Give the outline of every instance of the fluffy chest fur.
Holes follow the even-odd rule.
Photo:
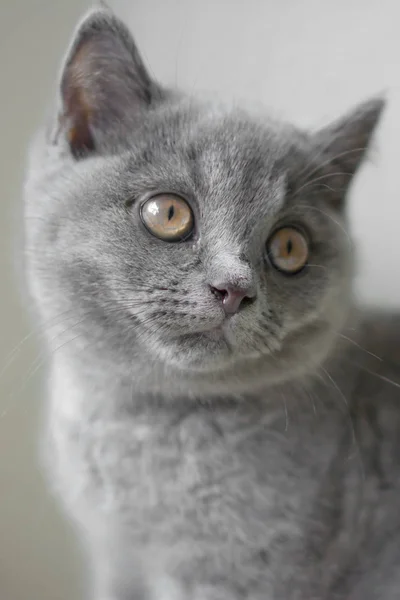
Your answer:
[[[346,557],[360,541],[359,531],[350,543],[355,506],[348,498],[350,486],[358,488],[364,476],[349,414],[331,404],[336,394],[325,387],[323,401],[309,391],[294,387],[267,393],[262,397],[204,406],[189,402],[172,408],[154,405],[121,413],[111,410],[107,417],[96,409],[89,418],[90,407],[99,405],[81,383],[71,397],[72,380],[66,386],[66,370],[59,367],[54,373],[53,388],[56,393],[51,414],[52,469],[63,498],[85,529],[92,529],[97,536],[102,529],[109,542],[114,538],[121,554],[140,548],[141,561],[154,572],[154,555],[160,576],[176,577],[182,586],[198,572],[198,584],[207,579],[234,577],[235,585],[254,586],[254,593],[269,586],[273,591],[284,585],[279,567],[282,561],[289,564],[293,578],[303,578],[305,570],[314,572],[308,579],[307,587],[321,584],[318,573],[325,563],[324,586],[333,574],[324,560],[333,553],[341,564],[340,550],[345,547]],[[350,531],[334,530],[338,519],[349,525]],[[310,558],[316,551],[320,556],[310,563]]]

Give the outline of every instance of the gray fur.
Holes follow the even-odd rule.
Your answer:
[[[349,187],[363,159],[383,107],[382,99],[370,100],[327,129],[311,134],[271,119],[256,117],[162,88],[151,80],[125,27],[107,10],[92,11],[78,28],[61,76],[60,96],[51,125],[39,133],[31,149],[25,204],[27,277],[50,352],[48,427],[44,454],[55,489],[78,526],[93,563],[95,600],[393,600],[400,595],[400,515],[399,318],[369,313],[356,306],[352,297],[354,250],[346,229],[345,202]],[[140,223],[139,205],[149,194],[161,191],[176,192],[191,201],[197,226],[194,238],[182,243],[165,243],[151,236]],[[278,224],[294,224],[306,228],[312,240],[309,264],[299,275],[288,277],[273,269],[266,255],[266,240]],[[207,285],[216,278],[244,282],[256,290],[257,299],[224,323],[224,336],[214,333],[226,316]]]

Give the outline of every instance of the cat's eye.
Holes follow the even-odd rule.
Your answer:
[[[194,220],[193,213],[189,205],[185,200],[178,196],[173,194],[159,194],[148,199],[141,207],[141,219],[148,231],[154,236],[164,241],[171,242],[183,241],[189,237],[193,231],[194,225]]]
[[[268,255],[271,262],[276,269],[286,274],[297,274],[306,264],[308,259],[309,251],[308,241],[303,233],[294,227],[283,227],[273,233],[267,244]]]

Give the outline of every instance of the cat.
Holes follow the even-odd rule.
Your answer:
[[[48,414],[43,455],[51,486],[72,519],[87,550],[95,600],[393,600],[400,597],[400,316],[363,308],[354,300],[355,249],[347,231],[346,203],[353,180],[365,160],[386,101],[379,97],[367,100],[331,124],[313,132],[160,85],[149,74],[125,25],[106,7],[91,10],[79,24],[63,65],[53,111],[31,146],[25,190],[25,241],[26,275],[33,303],[49,348]]]

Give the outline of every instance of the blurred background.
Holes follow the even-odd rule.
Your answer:
[[[390,101],[376,140],[372,161],[359,175],[351,193],[350,221],[359,246],[359,274],[356,288],[364,302],[400,306],[399,248],[400,202],[399,158],[400,118],[400,37],[398,33],[398,1],[392,0],[117,0],[108,2],[127,21],[154,75],[166,83],[175,83],[191,92],[215,91],[227,99],[265,107],[300,124],[318,126],[371,95],[384,92]],[[73,531],[48,493],[36,460],[44,403],[43,384],[45,369],[34,336],[29,337],[32,327],[25,314],[18,267],[20,246],[21,198],[27,145],[50,100],[58,68],[73,28],[89,3],[77,0],[0,0],[0,310],[0,596],[1,600],[82,600],[88,597],[84,564]]]

